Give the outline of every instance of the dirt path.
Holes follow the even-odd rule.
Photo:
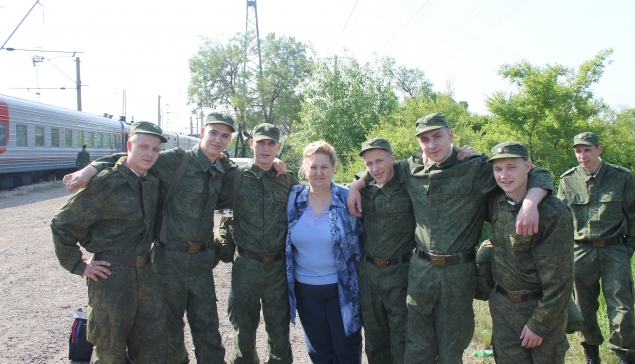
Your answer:
[[[50,219],[71,195],[58,182],[22,187],[16,190],[0,192],[0,363],[70,363],[67,358],[69,333],[73,319],[65,316],[71,311],[80,308],[85,309],[87,302],[85,280],[69,273],[59,265],[51,242]],[[214,271],[217,292],[220,329],[224,345],[227,350],[231,349],[232,331],[227,315],[227,304],[231,275],[231,266],[221,263]],[[291,327],[291,342],[295,363],[309,363],[301,326]],[[266,344],[263,324],[259,328],[257,347],[261,360],[266,356]],[[190,359],[195,363],[192,340],[186,330],[186,345],[190,353]],[[466,362],[482,362],[465,354]]]

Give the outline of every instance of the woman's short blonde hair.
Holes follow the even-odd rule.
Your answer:
[[[306,177],[311,164],[311,159],[314,155],[319,153],[328,156],[332,166],[334,170],[337,162],[337,157],[336,152],[333,146],[328,143],[324,141],[318,141],[310,143],[306,146],[303,152],[303,159],[299,174],[301,178]]]

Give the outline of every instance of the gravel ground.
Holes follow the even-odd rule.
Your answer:
[[[65,315],[78,308],[85,309],[87,302],[85,283],[83,279],[64,270],[57,261],[51,241],[50,219],[71,195],[57,182],[21,187],[11,191],[0,191],[0,363],[68,363],[68,337],[73,320]],[[231,265],[221,263],[214,271],[217,292],[220,329],[225,349],[231,349],[232,329],[227,316],[227,298],[229,294],[231,274]],[[291,343],[296,363],[309,363],[301,325],[291,326]],[[261,360],[266,357],[266,344],[263,323],[258,332],[257,349]],[[190,358],[195,364],[194,349],[188,330],[186,330],[186,346],[190,353]],[[475,342],[466,353],[465,362],[482,362],[468,355],[478,346]]]

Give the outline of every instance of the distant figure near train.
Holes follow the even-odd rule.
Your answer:
[[[85,143],[83,146],[82,144],[82,149],[78,154],[76,160],[76,166],[78,170],[83,168],[87,166],[90,162],[90,155],[88,151],[85,149],[87,149],[87,145]]]

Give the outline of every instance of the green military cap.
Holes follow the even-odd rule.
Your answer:
[[[388,140],[381,138],[373,138],[375,139],[370,139],[362,143],[361,150],[362,151],[358,154],[361,156],[367,150],[381,148],[379,149],[384,149],[393,154],[391,147],[391,146]]]
[[[208,114],[205,121],[205,125],[212,124],[224,124],[228,126],[229,126],[233,133],[234,131],[235,133],[234,122],[234,121],[230,116],[221,114],[222,113],[212,113]]]
[[[272,124],[268,123],[262,123],[255,126],[252,132],[253,141],[256,141],[268,139],[272,140],[277,143],[279,142],[280,138],[280,132],[279,128]]]
[[[573,142],[573,148],[577,145],[582,145],[599,146],[600,144],[598,135],[592,132],[586,132],[578,134],[574,137]]]
[[[514,141],[508,141],[506,142],[500,143],[491,149],[492,157],[487,161],[489,162],[495,159],[508,158],[523,158],[524,160],[528,160],[528,152],[526,146],[522,143]]]
[[[166,143],[167,139],[162,135],[162,130],[156,125],[146,121],[137,121],[131,124],[129,135],[132,136],[137,133],[144,133],[151,134],[155,135],[159,137],[162,143]]]
[[[440,113],[434,113],[425,116],[422,118],[416,121],[416,136],[424,132],[431,130],[438,129],[444,127],[449,127],[445,115]]]

